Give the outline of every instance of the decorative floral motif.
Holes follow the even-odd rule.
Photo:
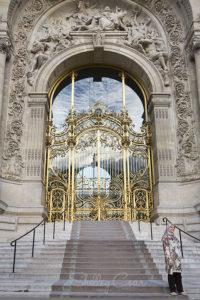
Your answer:
[[[13,156],[17,153],[18,153],[19,148],[19,144],[15,141],[11,140],[8,142],[8,150],[7,157]]]
[[[15,102],[10,106],[10,110],[9,114],[11,115],[20,116],[18,115],[22,114],[23,110],[22,105],[20,103],[16,102]],[[22,125],[21,122],[20,125]]]
[[[173,44],[176,45],[177,45],[180,40],[180,32],[177,30],[170,32],[170,38]]]
[[[41,11],[43,7],[43,2],[40,0],[34,0],[32,4],[32,6],[33,10],[37,11]]]
[[[16,41],[19,42],[21,41],[22,42],[26,41],[27,37],[25,33],[20,31],[20,33],[19,31],[17,37]]]
[[[160,12],[163,8],[163,2],[161,0],[157,0],[159,1],[156,1],[154,5],[156,12]]]
[[[175,16],[171,15],[167,15],[165,19],[165,25],[167,26],[167,30],[169,31],[173,29],[176,24],[176,20]]]
[[[13,73],[12,79],[16,80],[25,76],[25,68],[22,66],[16,66],[16,67]]]
[[[177,97],[180,97],[184,96],[185,92],[185,86],[183,82],[177,82],[175,85],[175,89]]]
[[[23,136],[22,135],[22,122],[20,121],[15,121],[11,123],[10,133],[13,135],[15,135],[19,137]]]

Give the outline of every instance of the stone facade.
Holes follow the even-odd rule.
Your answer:
[[[200,228],[200,202],[199,198],[200,186],[200,159],[199,155],[200,139],[199,111],[200,107],[200,6],[197,0],[174,1],[166,0],[127,0],[109,1],[109,7],[107,1],[33,0],[12,0],[8,1],[0,0],[0,7],[0,76],[0,114],[1,118],[0,137],[0,229],[5,237],[17,235],[38,222],[47,213],[44,207],[45,193],[43,177],[46,119],[49,107],[48,93],[52,85],[61,75],[81,66],[97,64],[111,65],[125,70],[140,80],[149,94],[148,110],[152,125],[155,173],[154,198],[154,208],[152,219],[162,223],[162,217],[166,216],[193,232]]]

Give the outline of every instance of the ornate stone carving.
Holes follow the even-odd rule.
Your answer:
[[[105,40],[105,32],[127,33],[127,38],[121,37],[120,42],[139,51],[150,59],[154,63],[161,73],[163,77],[166,87],[170,84],[169,80],[168,61],[168,52],[166,48],[165,43],[155,24],[145,12],[135,4],[133,4],[134,10],[129,12],[126,11],[117,6],[111,9],[109,6],[103,8],[97,8],[96,4],[92,5],[81,0],[74,9],[74,12],[69,14],[67,17],[53,17],[39,29],[37,41],[33,43],[32,47],[29,51],[30,55],[30,61],[33,61],[32,65],[27,75],[28,83],[32,86],[34,78],[35,70],[37,70],[51,57],[57,53],[77,43],[79,39],[73,39],[78,33],[87,32],[92,32],[94,47],[98,47],[103,45]],[[17,38],[24,39],[23,35]]]
[[[176,16],[174,14],[172,9],[167,2],[159,0],[149,0],[144,4],[159,16],[161,20],[164,20],[163,25],[164,25],[169,38],[169,42],[171,51],[170,60],[174,76],[176,108],[177,116],[177,136],[179,144],[178,146],[177,169],[178,176],[183,176],[187,179],[195,176],[195,174],[199,173],[199,156],[197,152],[197,142],[194,133],[192,114],[192,108],[189,87],[188,76],[186,68],[186,60],[183,42],[183,32],[182,27]],[[196,40],[195,44],[195,48],[200,46]],[[137,0],[135,1],[139,2],[141,1]]]
[[[117,7],[114,10],[108,7],[99,9],[83,1],[79,1],[73,12],[63,20],[56,19],[51,21],[43,26],[37,40],[27,51],[28,47],[27,42],[33,27],[42,13],[51,6],[59,3],[63,0],[33,0],[27,4],[16,29],[15,44],[15,52],[16,63],[13,67],[12,76],[12,88],[10,93],[9,108],[9,113],[10,117],[7,134],[7,141],[4,153],[4,158],[5,162],[4,167],[5,175],[10,172],[16,179],[20,178],[23,167],[21,149],[20,145],[21,141],[21,136],[22,120],[24,108],[23,96],[25,85],[24,74],[26,71],[29,83],[33,83],[34,75],[43,65],[47,61],[47,56],[50,58],[56,53],[68,47],[73,46],[74,41],[70,34],[72,32],[90,31],[95,33],[92,40],[95,45],[103,44],[102,33],[110,30],[118,32],[128,32],[128,37],[124,42],[127,46],[135,48],[154,62],[162,73],[166,85],[169,84],[168,68],[169,63],[168,52],[164,43],[163,38],[153,21],[148,19],[143,10],[125,11]],[[191,102],[187,77],[185,58],[185,54],[183,48],[183,35],[182,26],[174,14],[173,10],[166,1],[156,0],[135,0],[136,3],[144,5],[147,10],[151,10],[161,21],[168,35],[170,50],[170,61],[176,82],[176,105],[178,121],[177,134],[179,141],[177,165],[178,175],[183,176],[196,173],[198,168],[196,150],[196,141],[194,137]],[[29,63],[34,59],[28,73],[27,71],[27,57],[29,57]],[[19,126],[13,126],[19,130],[13,130],[12,124],[16,121]],[[180,93],[181,83],[184,87],[184,92]],[[16,86],[21,86],[22,90],[18,92]],[[142,24],[142,19],[146,20]],[[17,61],[17,57],[21,59]]]
[[[95,32],[97,33],[93,33],[93,43],[94,47],[102,47],[104,46],[104,42],[105,34],[100,31]]]

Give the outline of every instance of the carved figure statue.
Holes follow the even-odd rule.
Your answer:
[[[47,46],[47,45],[38,41],[35,41],[31,50],[31,53],[34,54],[35,64],[34,62],[32,71],[33,72],[38,69],[40,69],[43,64],[48,60],[48,55],[45,54],[45,53]]]
[[[168,55],[163,46],[163,40],[160,38],[153,38],[155,39],[150,38],[146,38],[141,40],[140,41],[140,42],[142,45],[145,51],[145,52],[150,58],[153,61],[159,60],[159,62],[163,70],[168,70],[167,63],[168,59]]]
[[[118,30],[126,30],[126,27],[124,23],[123,22],[123,18],[127,15],[127,11],[122,11],[122,9],[118,7],[116,7],[116,11],[113,15],[113,20],[115,25],[115,29]]]
[[[28,73],[27,74],[27,79],[29,84],[32,85],[33,83],[33,78],[36,71],[37,70],[39,70],[42,66],[48,59],[49,57],[45,52],[47,48],[47,46],[46,44],[39,41],[35,41],[30,52],[31,53],[33,54],[33,62],[34,60],[32,67]]]
[[[101,15],[99,19],[99,25],[101,30],[105,30],[107,31],[114,30],[114,27],[113,14],[112,14],[109,6],[107,6],[104,11]]]
[[[96,21],[97,19],[95,15],[94,9],[96,6],[96,4],[92,6],[90,6],[89,2],[85,2],[81,0],[78,3],[77,8],[77,12],[73,15],[73,19],[76,19],[76,25],[71,29],[74,31],[78,31],[93,30],[91,29],[95,30],[97,21]]]
[[[149,32],[149,27],[148,27],[151,22],[151,20],[149,19],[143,20],[140,22],[138,21],[138,17],[139,17],[142,11],[143,10],[138,10],[140,11],[134,11],[132,17],[133,17],[133,21],[132,19],[127,22],[129,23],[126,23],[126,27],[128,32],[128,36],[126,44],[132,46],[144,54],[145,54],[145,49],[143,48],[143,44],[139,41],[146,39]]]
[[[104,40],[104,35],[100,30],[95,33],[93,33],[93,42],[94,46],[98,47],[103,46]]]

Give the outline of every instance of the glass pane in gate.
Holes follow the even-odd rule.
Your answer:
[[[75,171],[75,219],[93,219],[92,213],[92,209],[95,209],[96,202],[98,191],[98,182],[97,159],[97,131],[90,131],[92,132],[87,132],[82,135],[79,139],[78,143],[75,150],[75,167],[74,165]]]

